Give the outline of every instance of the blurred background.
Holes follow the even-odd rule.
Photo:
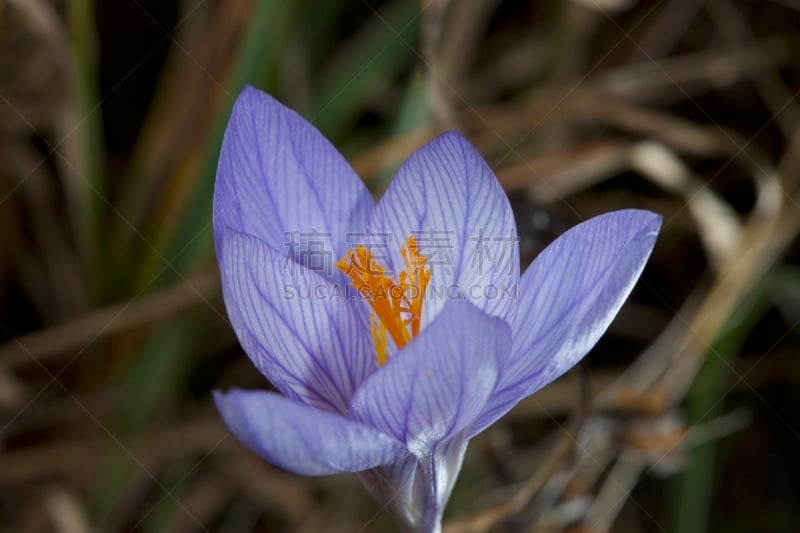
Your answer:
[[[345,532],[394,531],[394,526],[352,475],[313,479],[286,474],[258,459],[226,432],[209,397],[212,388],[269,387],[241,351],[226,319],[212,247],[211,200],[220,141],[234,99],[246,82],[266,90],[310,120],[342,151],[377,195],[409,153],[446,128],[463,131],[489,161],[512,200],[519,227],[524,265],[563,230],[598,213],[632,206],[663,213],[664,227],[643,278],[607,335],[576,370],[522,404],[472,443],[448,511],[446,531],[681,531],[800,531],[800,363],[797,326],[800,322],[800,197],[797,186],[800,169],[800,2],[792,0],[575,0],[562,2],[479,0],[298,1],[252,0],[0,0],[0,529],[13,532]]]

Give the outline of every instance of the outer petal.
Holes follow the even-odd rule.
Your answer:
[[[253,362],[272,383],[287,396],[304,401],[312,405],[345,413],[353,392],[376,367],[370,335],[338,286],[282,256],[258,239],[229,230],[224,239],[220,257],[224,298],[233,326],[242,345]]]
[[[386,251],[395,270],[401,270],[403,264],[399,249],[409,236],[414,235],[433,270],[426,298],[423,325],[433,319],[454,291],[448,289],[454,285],[476,305],[490,315],[510,319],[516,306],[516,289],[519,278],[518,246],[515,221],[507,198],[488,165],[464,137],[452,131],[435,139],[410,156],[400,169],[370,218],[370,228],[379,233],[387,233],[393,240]]]
[[[510,347],[510,328],[502,320],[490,317],[468,302],[455,301],[448,304],[433,323],[364,383],[354,396],[351,405],[351,416],[395,437],[404,442],[412,453],[419,457],[427,455],[433,447],[467,427],[483,409],[495,384],[500,360],[504,360]]]
[[[253,235],[302,264],[319,258],[309,258],[309,252],[321,247],[331,255],[326,270],[335,272],[334,263],[344,252],[344,233],[352,228],[363,229],[374,202],[363,183],[336,149],[306,120],[268,95],[251,87],[246,87],[237,100],[224,137],[217,174],[214,204],[214,224],[218,250],[226,228]]]
[[[294,402],[277,394],[263,391],[233,390],[226,394],[214,391],[214,399],[224,420],[233,433],[250,449],[268,461],[286,470],[303,475],[323,475],[344,472],[357,472],[388,463],[407,453],[403,445],[395,439],[372,428],[339,415]]]
[[[520,305],[516,319],[513,324],[514,338],[511,358],[503,369],[494,395],[472,434],[477,433],[505,413],[520,400],[553,381],[572,367],[591,349],[608,327],[634,286],[653,248],[661,222],[661,217],[651,212],[638,210],[624,210],[598,216],[571,229],[554,242],[539,255],[523,275],[520,284]]]
[[[424,496],[419,488],[420,483],[416,476],[420,460],[406,451],[405,456],[400,457],[397,461],[358,473],[359,477],[364,485],[382,506],[391,513],[402,526],[401,529],[414,532],[422,520],[422,506]]]
[[[426,496],[422,514],[425,531],[437,531],[440,526],[441,520],[446,506],[461,468],[468,441],[463,431],[460,435],[446,442],[441,443],[427,459],[420,462],[420,470],[418,475],[424,482]]]
[[[393,514],[405,527],[407,531],[440,531],[440,522],[460,469],[467,446],[466,436],[463,432],[437,445],[427,456],[419,457],[410,455],[397,461],[359,474],[362,481],[383,506]]]

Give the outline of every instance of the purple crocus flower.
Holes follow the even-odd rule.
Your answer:
[[[589,351],[609,325],[638,278],[654,244],[662,218],[648,211],[626,210],[598,216],[571,229],[542,252],[520,278],[515,222],[506,196],[485,161],[459,133],[445,133],[410,156],[377,204],[347,162],[311,124],[264,93],[248,87],[238,98],[224,138],[214,198],[214,229],[226,307],[239,340],[254,364],[280,392],[234,390],[214,395],[218,408],[231,431],[253,451],[280,468],[305,476],[355,472],[408,531],[437,531],[469,440],[521,401],[566,372]]]

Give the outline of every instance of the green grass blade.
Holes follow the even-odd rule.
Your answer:
[[[725,401],[719,401],[727,391],[733,377],[731,367],[746,338],[771,305],[769,295],[775,282],[775,276],[770,276],[764,280],[742,301],[719,337],[710,348],[702,368],[687,398],[688,420],[690,426],[706,423],[722,413]],[[712,439],[690,448],[687,458],[687,466],[677,482],[673,499],[676,503],[672,530],[689,533],[700,533],[708,530],[709,513],[715,480],[715,461],[718,443]]]
[[[74,77],[74,92],[78,117],[77,132],[80,150],[81,166],[78,170],[85,183],[79,207],[80,241],[88,280],[90,284],[100,270],[99,265],[101,256],[97,246],[104,241],[102,230],[104,226],[106,207],[104,198],[107,193],[104,175],[104,143],[97,74],[98,53],[93,0],[72,0],[67,4]]]
[[[336,144],[354,124],[370,100],[376,98],[395,81],[397,75],[419,59],[415,53],[419,49],[418,36],[422,16],[420,4],[403,0],[395,0],[370,18],[363,29],[344,46],[339,54],[332,59],[320,81],[320,88],[315,99],[312,122]]]
[[[157,232],[158,248],[166,251],[165,256],[171,259],[176,270],[183,271],[192,265],[209,258],[212,251],[211,205],[218,158],[223,135],[233,104],[232,99],[222,109],[203,152],[200,170],[185,208],[177,219],[178,228],[166,227]],[[281,44],[293,27],[292,21],[297,10],[297,4],[272,0],[262,0],[258,5],[236,62],[234,74],[228,90],[235,97],[247,83],[263,87],[273,84],[281,50]],[[138,280],[139,287],[148,283],[163,265],[162,258],[151,254]]]

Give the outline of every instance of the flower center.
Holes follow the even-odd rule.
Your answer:
[[[426,268],[427,258],[419,254],[419,248],[415,238],[410,236],[400,250],[406,270],[400,271],[396,280],[388,275],[385,267],[377,263],[371,251],[363,246],[356,246],[337,262],[337,267],[351,279],[351,283],[368,302],[372,310],[370,314],[370,328],[375,346],[379,367],[387,362],[387,331],[399,350],[419,333],[424,296],[432,273]]]

